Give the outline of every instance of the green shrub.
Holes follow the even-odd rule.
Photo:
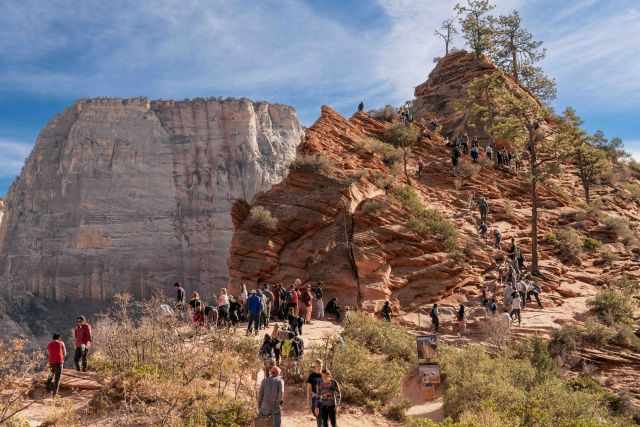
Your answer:
[[[632,243],[636,240],[634,232],[631,229],[629,222],[626,218],[608,215],[603,218],[603,222],[607,230],[615,234],[616,237],[622,240],[625,245]]]
[[[588,237],[585,237],[583,241],[583,249],[590,252],[594,252],[599,249],[602,243],[599,240]]]
[[[277,230],[278,220],[272,216],[271,212],[264,207],[260,206],[255,206],[250,210],[249,221],[250,226],[261,228],[268,230]]]
[[[369,316],[365,313],[353,312],[348,316],[344,327],[343,336],[365,346],[373,352],[386,355],[391,360],[401,360],[407,362],[413,363],[417,362],[416,351],[415,337],[410,334],[403,328],[390,323],[381,321]]]
[[[373,409],[378,409],[386,403],[399,397],[402,378],[407,374],[407,367],[405,363],[396,360],[388,361],[382,364],[380,358],[370,352],[367,347],[347,337],[342,344],[337,346],[333,353],[333,357],[330,364],[331,369],[334,376],[341,386],[343,401],[353,404],[367,407]]]
[[[564,359],[568,356],[575,352],[581,339],[581,334],[579,329],[573,325],[565,325],[558,329],[554,329],[549,345],[549,351],[552,356]]]
[[[624,324],[616,327],[615,335],[611,338],[611,342],[622,347],[628,348],[636,351],[640,351],[640,339],[635,333],[632,327],[628,325]]]
[[[589,343],[600,346],[608,344],[613,337],[615,333],[612,329],[594,319],[590,318],[585,323],[585,328],[583,334],[584,340]]]
[[[371,214],[379,211],[386,206],[386,205],[378,200],[372,199],[368,199],[364,204],[362,208],[363,213],[367,214]]]
[[[640,185],[636,182],[626,182],[623,187],[629,194],[629,196],[633,201],[638,202],[640,201]]]
[[[633,319],[633,306],[630,298],[621,291],[616,289],[604,289],[597,293],[594,298],[588,300],[587,304],[603,322],[609,325],[622,324],[629,324]]]
[[[313,155],[298,155],[296,159],[292,163],[290,167],[292,170],[310,173],[315,173],[323,175],[330,175],[332,171],[331,161],[327,157],[322,154],[317,154]]]
[[[411,187],[403,186],[394,190],[392,194],[410,213],[409,220],[407,226],[417,233],[424,236],[433,236],[443,244],[447,251],[454,252],[457,246],[457,230],[454,224],[437,210],[425,208],[414,190]]]
[[[403,399],[395,401],[388,405],[387,406],[384,413],[386,417],[392,420],[401,422],[406,420],[406,413],[408,409],[412,406],[410,401]]]
[[[604,249],[599,252],[601,262],[606,265],[610,265],[614,262],[618,260],[619,258],[618,254],[617,254],[609,249]]]
[[[545,233],[544,238],[545,241],[551,244],[555,244],[557,241],[557,237],[556,233],[552,231],[547,231],[549,232]]]

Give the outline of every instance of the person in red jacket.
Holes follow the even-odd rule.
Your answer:
[[[53,398],[56,395],[59,389],[64,361],[66,357],[66,348],[64,343],[61,339],[60,334],[53,334],[52,341],[50,341],[47,347],[48,357],[48,361],[50,372],[46,384],[47,390],[51,391]]]
[[[74,363],[76,370],[87,371],[87,357],[92,340],[91,329],[84,316],[79,316],[76,320],[76,325],[74,330],[75,342],[75,350]]]

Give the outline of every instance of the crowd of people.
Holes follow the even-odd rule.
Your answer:
[[[521,162],[519,157],[508,150],[495,148],[492,144],[486,144],[482,147],[477,137],[470,138],[466,132],[462,134],[453,135],[445,138],[446,145],[451,148],[451,160],[453,168],[453,175],[457,177],[459,163],[462,156],[469,155],[473,163],[477,163],[481,157],[481,153],[483,150],[486,159],[494,162],[496,168],[505,169],[515,168],[516,174],[521,166]]]

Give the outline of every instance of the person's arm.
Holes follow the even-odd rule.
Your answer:
[[[62,343],[63,357],[63,362],[66,359],[67,355],[66,345],[65,345],[63,341]]]
[[[339,385],[337,381],[334,380],[335,389],[336,405],[336,411],[341,404],[341,390]]]
[[[262,405],[262,402],[264,397],[265,379],[263,379],[261,383],[258,395],[257,403],[258,407],[259,412]]]
[[[92,330],[90,325],[88,323],[87,326],[87,345],[91,344],[92,342]]]
[[[280,379],[278,387],[278,391],[277,398],[278,396],[277,403],[278,401],[280,405],[283,405],[284,397],[284,381],[281,379]]]
[[[306,395],[307,401],[311,402],[311,394],[312,388],[311,384],[307,381],[306,386]]]

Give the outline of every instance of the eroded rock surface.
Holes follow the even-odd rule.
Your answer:
[[[228,248],[232,233],[232,223],[229,213],[234,199],[252,199],[257,192],[266,190],[285,176],[304,132],[292,107],[238,99],[198,99],[187,101],[150,101],[144,98],[130,99],[96,99],[80,101],[52,119],[42,131],[22,173],[7,194],[5,216],[0,227],[0,275],[2,288],[16,294],[27,292],[60,300],[82,298],[103,300],[118,292],[127,291],[139,296],[148,296],[156,289],[166,289],[175,280],[207,293],[226,285]]]

